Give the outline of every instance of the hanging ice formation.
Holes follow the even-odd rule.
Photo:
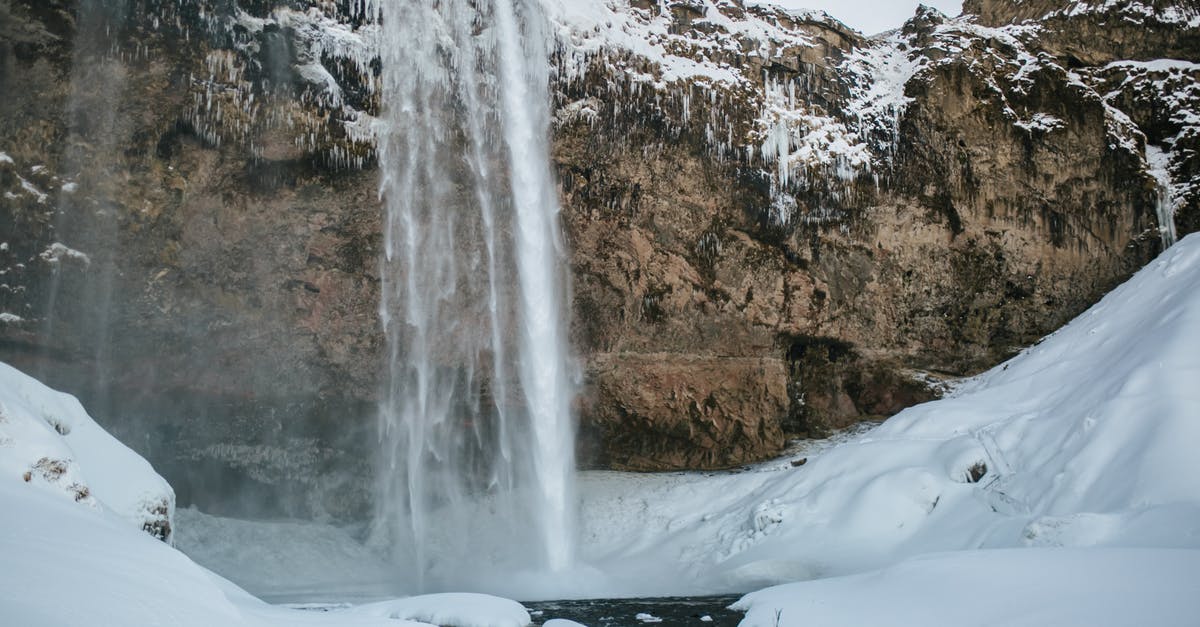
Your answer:
[[[489,566],[547,571],[565,569],[573,560],[573,454],[572,391],[563,314],[566,291],[565,260],[558,230],[558,201],[549,161],[549,34],[536,0],[366,0],[364,11],[381,21],[382,97],[384,129],[379,138],[381,194],[386,209],[380,314],[387,338],[388,376],[380,407],[381,472],[374,537],[391,547],[397,560],[417,574],[422,589],[468,586],[474,573]]]

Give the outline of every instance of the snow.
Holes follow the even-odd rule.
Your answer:
[[[81,263],[86,266],[91,264],[90,256],[83,252],[71,248],[60,242],[55,242],[51,244],[39,255],[41,259],[53,265],[59,265],[64,259]]]
[[[17,177],[23,191],[33,197],[40,204],[45,204],[48,199],[48,195],[40,190],[28,180],[18,174]]]
[[[5,556],[0,573],[0,618],[5,624],[33,627],[68,625],[171,625],[175,627],[288,627],[302,625],[417,627],[421,624],[388,617],[403,614],[418,614],[463,627],[528,625],[529,615],[515,602],[476,595],[417,597],[383,604],[322,612],[294,610],[267,605],[231,583],[195,564],[180,552],[140,530],[144,499],[174,501],[169,487],[145,461],[98,427],[73,397],[52,390],[6,364],[0,363],[0,503],[0,555]]]
[[[530,624],[531,617],[524,607],[517,602],[489,595],[469,593],[443,593],[417,596],[354,607],[349,613],[409,620],[440,625],[452,625],[456,627],[524,627]]]
[[[790,9],[823,10],[847,25],[865,34],[881,33],[887,30],[898,28],[915,13],[919,5],[923,4],[937,9],[948,15],[957,15],[962,9],[962,0],[924,0],[920,2],[913,0],[902,1],[890,0],[883,2],[876,0],[842,0],[838,1],[826,0],[768,0],[764,2],[752,2],[756,4],[773,4]]]
[[[840,68],[847,78],[849,86],[849,98],[845,107],[846,116],[855,122],[860,135],[876,137],[883,140],[882,151],[888,159],[893,158],[899,142],[899,126],[901,117],[912,99],[906,96],[905,87],[914,76],[929,64],[929,58],[916,54],[910,41],[901,32],[895,32],[884,38],[850,52]]]
[[[1037,113],[1027,120],[1019,120],[1013,125],[1025,130],[1030,133],[1048,133],[1060,129],[1065,128],[1066,124],[1059,118],[1045,113]]]
[[[1191,0],[1178,0],[1174,4],[1160,0],[1155,7],[1136,0],[1106,0],[1102,2],[1074,2],[1068,7],[1049,12],[1040,19],[1043,21],[1061,16],[1072,17],[1108,13],[1134,24],[1143,25],[1148,22],[1154,23],[1181,25],[1190,28],[1200,28],[1200,11]]]
[[[742,42],[756,42],[758,56],[773,57],[776,51],[788,46],[808,46],[811,42],[807,35],[782,28],[767,16],[748,12],[743,19],[735,20],[723,15],[716,0],[697,0],[694,7],[702,16],[693,23],[706,23],[715,27],[709,32],[693,29],[680,33],[672,32],[673,17],[665,7],[646,10],[634,8],[621,0],[542,0],[543,7],[552,23],[556,38],[572,60],[567,69],[578,73],[589,58],[606,51],[630,53],[655,65],[658,76],[642,75],[636,79],[662,89],[673,83],[686,80],[699,85],[744,85],[748,80],[734,67],[707,58],[722,53],[743,54]],[[805,15],[812,19],[829,20],[822,14]],[[619,67],[630,74],[637,75],[633,68]]]
[[[1196,584],[1200,571],[1200,551],[1170,551],[1158,549],[1013,549],[936,554],[912,559],[883,570],[859,575],[783,585],[748,594],[731,607],[748,612],[740,627],[899,625],[948,626],[955,625],[1091,627],[1096,625],[1134,627],[1151,624],[1161,627],[1193,627],[1200,610]]]
[[[336,625],[342,627],[418,627],[414,624],[343,612],[308,612],[269,606],[188,560],[183,554],[141,532],[129,529],[127,522],[25,485],[18,481],[0,480],[0,502],[7,504],[0,512],[0,554],[4,555],[4,567],[0,569],[0,613],[5,623],[25,627],[56,627],[62,625],[170,625],[174,627],[210,627],[214,625],[233,627],[287,627],[305,625]]]
[[[155,473],[148,463],[97,425],[74,397],[50,390],[34,379],[0,362],[0,480],[26,485],[78,503],[80,508],[110,512],[123,519],[133,527],[158,533],[168,539],[175,494],[165,480]]]
[[[1111,62],[1105,66],[1104,70],[1134,68],[1152,72],[1170,73],[1175,72],[1200,72],[1200,64],[1189,61],[1172,59],[1157,59],[1148,61],[1122,60]]]

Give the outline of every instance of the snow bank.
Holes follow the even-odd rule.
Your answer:
[[[64,625],[170,625],[174,627],[237,627],[323,625],[347,627],[418,627],[414,624],[343,612],[310,612],[271,607],[191,562],[184,554],[132,528],[109,512],[95,512],[47,491],[32,489],[20,482],[0,481],[0,555],[4,555],[0,576],[0,622],[25,627],[58,627]]]
[[[515,601],[482,594],[460,593],[441,593],[417,596],[360,606],[353,612],[375,616],[412,620],[450,627],[524,627],[531,624],[531,617],[524,607]]]
[[[10,366],[0,363],[0,481],[40,489],[77,502],[80,507],[113,512],[131,524],[165,540],[170,540],[174,502],[174,492],[145,460],[107,433],[92,420],[74,397],[52,390]]]
[[[820,625],[824,627],[875,625],[988,625],[992,627],[1054,625],[1058,627],[1193,626],[1200,613],[1200,597],[1196,596],[1195,582],[1200,573],[1200,551],[1173,551],[1146,549],[973,551],[934,555],[910,560],[885,570],[866,574],[778,586],[747,595],[732,608],[749,612],[740,627],[786,627],[794,625]]]

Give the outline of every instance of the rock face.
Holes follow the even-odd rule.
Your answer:
[[[931,398],[930,377],[976,373],[1056,328],[1159,252],[1171,214],[1178,236],[1200,228],[1198,14],[1188,3],[966,2],[967,16],[951,19],[924,8],[899,31],[868,40],[821,14],[791,13],[724,0],[595,2],[594,10],[548,15],[558,32],[554,145],[573,273],[572,340],[582,363],[581,453],[588,465],[644,470],[731,467],[773,454],[791,434],[817,434]],[[373,137],[379,132],[377,26],[342,2],[0,1],[0,313],[0,357],[82,397],[92,414],[150,459],[176,486],[181,503],[234,513],[357,516],[367,511],[382,340],[377,318],[380,212]],[[240,484],[240,502],[214,501],[215,485]],[[1141,10],[1139,28],[1123,25]]]

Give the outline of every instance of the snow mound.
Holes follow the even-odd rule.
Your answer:
[[[365,605],[355,608],[355,612],[374,616],[409,620],[439,625],[443,627],[524,627],[532,623],[528,612],[520,603],[502,598],[483,594],[467,593],[440,593],[417,596]]]
[[[6,364],[0,363],[0,482],[23,483],[70,499],[92,510],[109,510],[130,523],[165,541],[170,541],[175,499],[173,490],[153,469],[150,464],[97,425],[74,397],[53,390]]]
[[[555,618],[557,619],[551,619],[543,623],[543,627],[587,627],[580,623],[567,619]]]
[[[933,555],[910,560],[884,570],[860,575],[784,585],[746,595],[732,608],[748,612],[740,627],[786,627],[794,625],[850,626],[869,625],[988,625],[994,627],[1038,625],[1132,627],[1151,624],[1163,627],[1190,627],[1200,615],[1200,598],[1195,593],[1195,582],[1200,573],[1200,551],[1168,551],[1159,549],[1041,550],[974,551]]]

